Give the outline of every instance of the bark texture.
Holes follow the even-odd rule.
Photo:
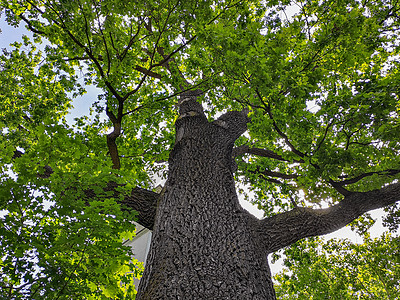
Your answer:
[[[164,195],[158,207],[152,242],[145,272],[141,280],[137,300],[152,299],[275,299],[267,257],[252,231],[257,221],[254,217],[240,207],[236,193],[232,170],[232,150],[234,141],[245,131],[248,120],[245,112],[230,112],[211,123],[207,121],[200,104],[196,102],[195,96],[186,95],[180,101],[180,117],[176,123],[177,140],[169,160],[169,175]]]
[[[400,183],[396,183],[377,190],[362,192],[354,192],[349,194],[339,203],[331,207],[324,209],[296,208],[291,211],[277,215],[268,219],[260,220],[257,224],[257,234],[264,245],[266,253],[271,253],[289,245],[303,238],[331,233],[345,226],[366,212],[393,204],[400,200]]]
[[[134,188],[129,196],[125,196],[122,200],[119,201],[123,206],[134,210],[138,212],[137,219],[137,223],[151,230],[153,230],[156,212],[157,205],[160,195],[154,192],[143,189],[136,187],[138,188]]]

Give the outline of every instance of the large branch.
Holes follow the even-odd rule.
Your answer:
[[[126,207],[134,210],[138,212],[138,217],[137,222],[141,225],[151,230],[153,230],[155,220],[157,205],[160,195],[154,192],[140,188],[134,188],[129,196],[125,196],[122,201],[118,201],[122,206],[123,208]]]
[[[325,209],[296,208],[290,211],[265,219],[259,221],[255,227],[255,231],[263,247],[269,253],[276,251],[297,241],[303,238],[328,234],[337,230],[345,226],[366,212],[393,204],[400,200],[400,183],[395,183],[378,190],[352,193],[344,198],[341,202],[329,208]]]
[[[247,128],[247,124],[251,121],[248,116],[249,110],[246,108],[240,111],[229,111],[221,116],[216,120],[211,123],[225,129],[227,134],[235,141],[238,138],[244,133],[246,132]]]

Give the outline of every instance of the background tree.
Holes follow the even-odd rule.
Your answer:
[[[354,244],[347,240],[334,240],[325,241],[320,238],[313,238],[297,242],[284,250],[286,256],[284,264],[286,269],[274,277],[278,283],[276,287],[278,299],[398,299],[400,271],[399,238],[386,234],[372,240],[366,233],[363,244]]]
[[[3,288],[10,298],[40,297],[50,299],[97,297],[133,297],[132,286],[122,287],[118,282],[129,283],[126,272],[138,270],[128,262],[129,253],[120,242],[132,234],[134,219],[154,232],[148,263],[139,288],[138,299],[190,298],[195,299],[275,299],[275,294],[266,256],[303,238],[334,232],[370,210],[385,207],[392,226],[397,227],[400,171],[399,140],[398,9],[397,1],[190,1],[64,1],[0,1],[10,25],[24,24],[33,34],[33,45],[28,39],[3,53],[1,80],[2,171],[3,245],[9,245],[2,256]],[[64,120],[72,98],[85,92],[85,85],[93,85],[103,91],[94,101],[92,115],[79,118],[72,127]],[[259,221],[239,206],[235,183],[245,183],[255,195],[254,202],[264,209],[266,218]],[[151,175],[163,175],[167,180],[161,193],[152,192]],[[42,43],[44,50],[40,53],[33,46]]]

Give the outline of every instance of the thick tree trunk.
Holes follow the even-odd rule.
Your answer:
[[[232,150],[234,141],[245,129],[248,120],[245,113],[237,112],[229,112],[213,123],[209,123],[200,108],[192,101],[191,107],[181,108],[181,117],[176,121],[177,142],[170,156],[169,165],[169,175],[164,195],[159,204],[153,234],[153,238],[145,272],[140,283],[137,300],[174,299],[275,299],[275,295],[265,250],[258,244],[259,240],[254,235],[252,228],[257,220],[239,206],[232,171]]]

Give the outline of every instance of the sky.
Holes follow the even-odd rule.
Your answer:
[[[97,99],[99,92],[94,86],[86,87],[87,92],[84,96],[74,99],[73,104],[74,108],[72,109],[67,117],[67,121],[72,123],[74,118],[89,114],[90,105]],[[0,27],[1,31],[0,36],[0,49],[9,47],[9,44],[15,41],[22,42],[22,33],[31,36],[23,27],[16,28],[9,26],[5,21],[4,16],[0,16]],[[325,236],[325,239],[336,238],[348,238],[354,242],[359,243],[363,242],[361,237],[360,237],[348,227],[346,227],[331,234]],[[378,220],[371,230],[371,236],[374,237],[380,236],[384,229],[381,223],[381,218],[384,212],[380,209],[378,210],[372,211],[372,216]],[[263,211],[258,210],[256,206],[240,198],[241,205],[248,211],[260,219],[263,217]],[[280,261],[270,266],[274,274],[282,268],[282,262]]]
[[[87,93],[81,97],[76,98],[73,102],[73,108],[70,113],[67,117],[67,121],[72,123],[74,118],[79,117],[85,115],[89,115],[89,111],[92,104],[97,98],[99,92],[97,88],[93,86],[86,86]],[[15,42],[22,42],[22,35],[26,35],[32,38],[32,34],[26,30],[23,26],[16,28],[8,25],[5,20],[4,15],[0,15],[0,27],[1,31],[0,36],[0,50],[9,47],[9,44]],[[45,44],[41,45],[44,49]],[[38,47],[39,49],[42,47]]]

